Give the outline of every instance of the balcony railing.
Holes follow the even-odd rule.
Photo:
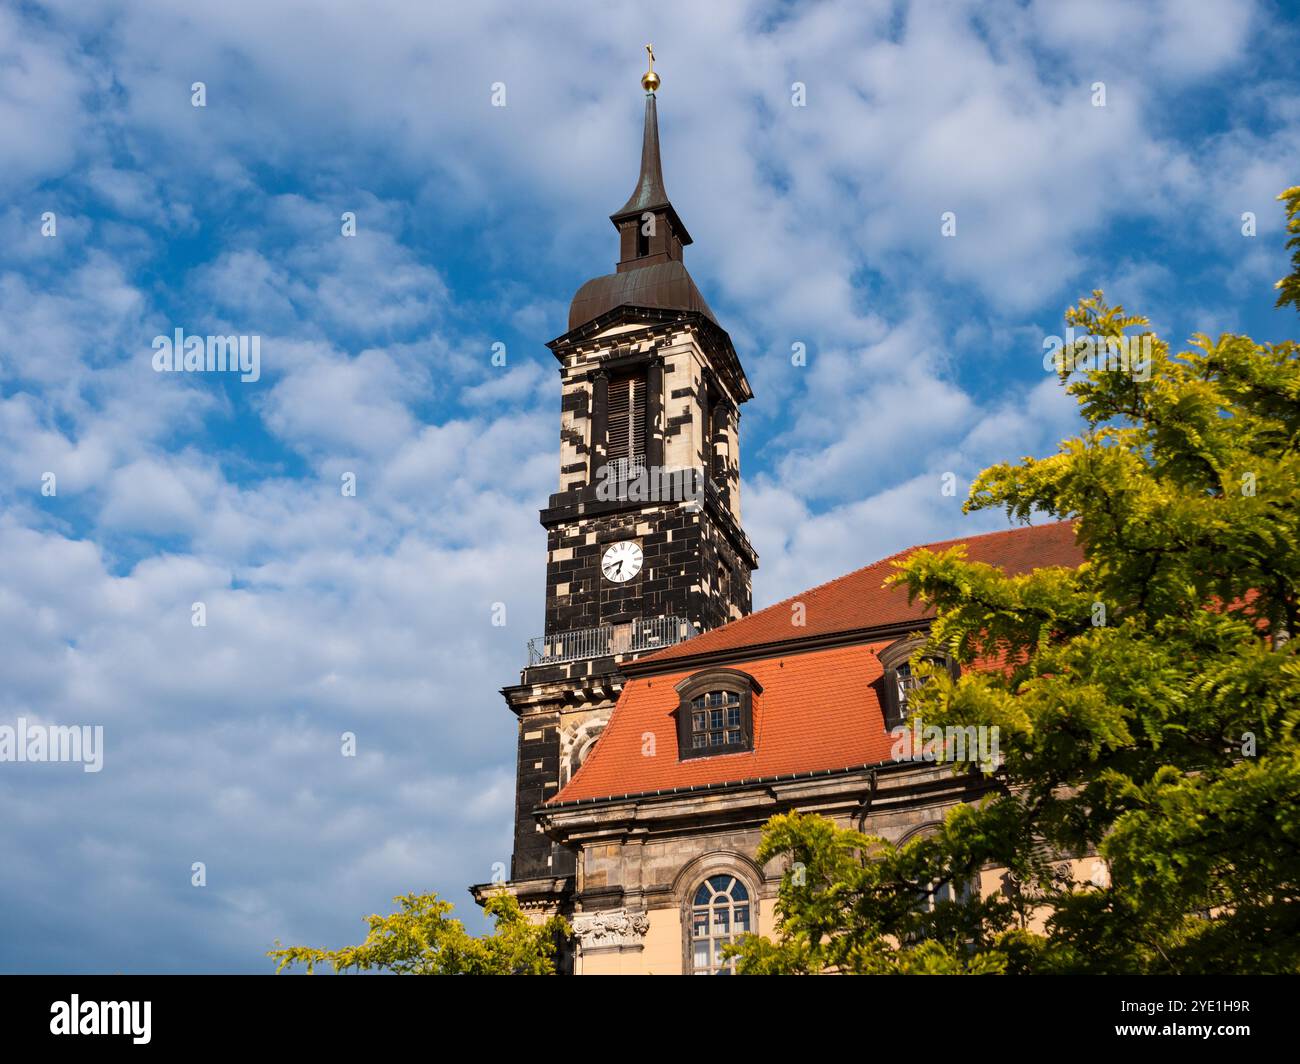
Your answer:
[[[659,617],[637,620],[627,624],[592,627],[531,639],[528,644],[528,666],[534,666],[656,650],[677,644],[698,634],[690,620],[678,617]]]
[[[645,454],[635,454],[625,457],[610,459],[597,470],[596,484],[598,497],[607,500],[622,500],[629,497],[631,487],[645,477],[647,469]]]
[[[617,501],[631,499],[643,502],[678,502],[690,504],[694,509],[699,509],[707,494],[725,502],[727,497],[718,482],[702,466],[649,466],[645,454],[634,455],[609,460],[598,468],[594,482],[597,498],[603,501]]]
[[[606,475],[617,482],[625,482],[630,479],[634,479],[643,473],[646,468],[646,456],[642,454],[634,454],[626,457],[610,459],[606,462]]]

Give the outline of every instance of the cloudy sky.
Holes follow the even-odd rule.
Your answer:
[[[563,332],[572,292],[616,260],[609,216],[632,191],[640,147],[642,44],[655,41],[667,189],[695,239],[686,261],[741,355],[757,394],[742,416],[745,524],[762,560],[753,587],[760,606],[913,543],[1001,526],[996,514],[964,519],[940,479],[1052,448],[1077,422],[1041,358],[1069,303],[1094,287],[1148,315],[1178,344],[1196,330],[1285,338],[1295,316],[1272,311],[1272,282],[1287,271],[1276,193],[1297,181],[1300,135],[1295,26],[1270,2],[915,2],[560,4],[133,0],[1,1],[0,21],[0,720],[104,726],[104,768],[0,763],[0,971],[268,971],[272,940],[342,946],[400,891],[437,889],[480,926],[465,888],[510,858],[515,730],[498,689],[517,680],[527,638],[540,633],[545,541],[536,513],[558,481],[558,374],[544,343]],[[175,331],[261,336],[260,380],[154,372],[152,340]],[[356,733],[358,757],[340,756],[342,732]],[[943,212],[956,212],[957,236],[941,236]]]

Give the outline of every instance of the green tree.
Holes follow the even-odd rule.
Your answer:
[[[1003,760],[992,796],[954,809],[936,834],[896,847],[814,817],[779,815],[766,827],[759,858],[798,862],[780,887],[777,939],[746,938],[736,949],[741,972],[1275,973],[1300,971],[1300,663],[1292,637],[1300,620],[1300,362],[1296,343],[1262,344],[1240,335],[1197,336],[1175,356],[1147,323],[1094,293],[1067,311],[1067,321],[1087,334],[1056,357],[1060,380],[1079,404],[1084,427],[1052,456],[990,467],[973,483],[966,510],[1003,509],[1015,520],[1073,519],[1086,562],[1077,570],[1046,568],[1016,577],[964,560],[961,549],[912,555],[892,579],[937,610],[930,640],[965,666],[957,681],[937,669],[911,699],[925,724],[997,726]],[[1300,187],[1284,192],[1294,269],[1278,286],[1278,305],[1300,306]],[[996,894],[963,898],[960,888],[983,868],[1008,870]],[[1098,346],[1151,357],[1089,364]],[[1084,874],[1064,858],[1098,855],[1096,874]]]
[[[401,910],[386,916],[368,916],[369,933],[362,944],[333,950],[297,946],[280,948],[267,952],[277,963],[277,973],[300,963],[312,975],[318,965],[327,965],[337,973],[372,970],[415,975],[554,975],[554,956],[559,941],[570,934],[569,924],[558,916],[533,925],[524,915],[515,897],[503,891],[488,899],[484,910],[495,919],[493,933],[478,937],[468,934],[461,921],[450,917],[454,904],[437,899],[436,894],[410,894],[395,898]]]

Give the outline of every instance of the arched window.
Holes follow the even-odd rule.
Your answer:
[[[918,883],[915,895],[915,911],[921,914],[931,914],[947,902],[964,906],[981,896],[979,874],[974,874],[969,879],[945,880],[934,880]],[[899,846],[905,846],[913,840],[934,835],[938,830],[938,824],[925,824],[910,831],[899,840]],[[909,941],[919,941],[926,936],[922,929],[908,935]]]
[[[562,765],[562,784],[568,782],[583,764],[599,738],[599,732],[596,736],[582,740],[572,748],[567,759]]]
[[[753,749],[753,696],[761,692],[761,688],[753,678],[738,670],[719,668],[696,674],[680,682],[676,687],[679,698],[677,721],[679,759],[734,753]]]
[[[560,756],[560,784],[564,787],[577,772],[594,748],[606,725],[606,719],[597,717],[586,721],[572,731],[565,730],[561,737]]]
[[[733,875],[725,873],[711,876],[698,886],[693,899],[691,910],[691,974],[734,974],[734,960],[723,960],[722,946],[751,931],[750,902],[747,888]]]
[[[951,881],[933,881],[926,885],[918,894],[918,908],[923,912],[932,912],[942,903],[951,902],[964,905],[979,891],[973,881],[964,881],[955,883]]]

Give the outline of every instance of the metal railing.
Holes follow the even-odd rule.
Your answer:
[[[625,457],[610,459],[598,469],[596,483],[598,497],[608,500],[620,500],[628,498],[631,486],[638,483],[646,474],[646,457],[643,453]]]
[[[635,478],[646,470],[646,454],[634,454],[626,457],[610,459],[606,462],[607,475],[616,481],[625,481]]]
[[[658,617],[636,620],[627,624],[598,626],[531,639],[528,643],[528,665],[552,664],[584,659],[635,653],[660,649],[677,644],[698,634],[690,620],[678,617]]]

